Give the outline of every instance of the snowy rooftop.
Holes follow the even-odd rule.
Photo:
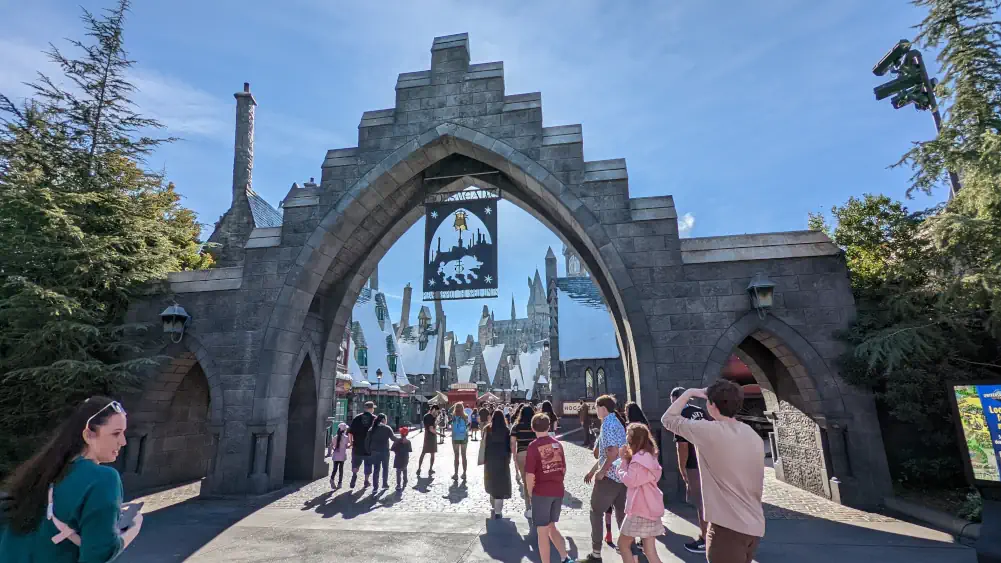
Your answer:
[[[457,379],[458,383],[469,383],[471,378],[474,364],[474,360],[469,360],[464,364],[457,367]]]
[[[519,355],[519,360],[522,375],[526,388],[532,388],[534,384],[543,353],[541,349],[528,352],[521,352]]]
[[[500,361],[503,356],[504,344],[497,344],[484,347],[482,353],[486,367],[488,380],[490,384],[494,383],[495,378]]]
[[[512,365],[510,368],[510,375],[513,389],[516,383],[518,389],[522,390],[526,389],[525,381],[524,381],[520,367],[516,365]]]
[[[438,334],[428,334],[425,348],[421,351],[419,338],[415,336],[411,337],[404,336],[399,342],[399,349],[400,361],[410,375],[418,374],[429,375],[435,374],[435,355],[437,348]],[[417,328],[411,331],[409,326],[405,333],[417,333]]]
[[[569,278],[558,278],[557,283],[559,290],[559,355],[561,360],[605,358],[616,358],[620,356],[617,345],[613,321],[598,288],[589,277],[571,277]]]
[[[398,360],[397,376],[395,382],[388,366],[387,338],[399,355],[399,347],[393,331],[393,325],[387,309],[385,319],[381,327],[376,312],[376,305],[378,301],[385,305],[385,297],[380,293],[375,293],[369,288],[363,288],[352,311],[352,328],[351,333],[353,341],[352,352],[349,357],[348,370],[355,382],[366,380],[357,362],[356,351],[359,344],[367,347],[368,370],[367,381],[374,384],[379,382],[376,373],[380,368],[383,373],[382,384],[408,384],[405,365],[402,360]]]

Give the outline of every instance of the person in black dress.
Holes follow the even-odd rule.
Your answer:
[[[438,443],[436,424],[440,407],[435,404],[423,418],[424,432],[423,447],[419,458],[418,467],[416,474],[419,479],[425,455],[430,455],[430,461],[428,471],[428,477],[434,475],[433,466]]]
[[[486,492],[490,495],[494,518],[500,519],[504,500],[511,498],[512,487],[511,480],[511,466],[512,452],[510,444],[510,435],[503,411],[498,409],[494,411],[489,423],[483,430],[482,439],[486,448],[484,470],[484,483]]]

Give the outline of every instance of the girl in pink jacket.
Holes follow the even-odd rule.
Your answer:
[[[664,527],[661,520],[664,512],[663,495],[657,484],[663,471],[657,460],[657,450],[647,426],[640,423],[631,423],[627,430],[627,444],[621,447],[620,452],[621,461],[617,471],[622,482],[627,488],[627,496],[625,508],[626,517],[621,525],[618,545],[621,556],[624,563],[633,563],[634,559],[631,549],[634,539],[641,538],[644,553],[650,563],[661,563],[656,551],[656,538],[664,533]]]

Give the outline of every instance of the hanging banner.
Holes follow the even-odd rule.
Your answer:
[[[432,199],[425,202],[426,226],[424,272],[424,300],[441,299],[446,300],[491,297],[498,297],[497,263],[497,197],[488,192],[478,195],[481,190],[471,190],[453,194],[449,197]]]

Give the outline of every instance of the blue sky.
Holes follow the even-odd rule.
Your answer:
[[[254,188],[276,206],[293,182],[316,177],[327,149],[356,146],[358,122],[363,111],[393,107],[396,75],[429,68],[432,37],[469,31],[472,62],[505,61],[507,94],[542,91],[545,126],[583,123],[585,159],[627,158],[632,197],[672,194],[680,213],[690,221],[689,237],[803,229],[809,211],[824,210],[867,191],[903,198],[910,172],[888,169],[913,142],[935,134],[930,115],[873,101],[871,67],[899,38],[910,38],[922,14],[905,0],[766,0],[601,2],[596,0],[480,3],[445,0],[368,2],[231,0],[136,2],[127,31],[128,50],[139,63],[134,78],[142,111],[162,120],[182,141],[161,149],[150,161],[150,167],[163,168],[204,223],[213,223],[230,204],[234,106],[233,94],[249,81],[258,102]],[[64,47],[63,37],[80,37],[79,4],[95,10],[110,2],[87,0],[0,0],[0,91],[16,96],[26,92],[20,83],[46,64],[41,51],[49,40]],[[526,278],[541,268],[547,245],[560,253],[559,239],[524,213],[507,204],[500,209],[501,299],[488,302],[502,318],[508,318],[512,292],[522,313],[528,293]],[[421,221],[389,252],[380,269],[381,288],[397,297],[408,280],[419,288],[423,225]],[[447,303],[449,326],[461,334],[474,331],[483,301]],[[910,202],[915,209],[937,203],[945,192]]]

